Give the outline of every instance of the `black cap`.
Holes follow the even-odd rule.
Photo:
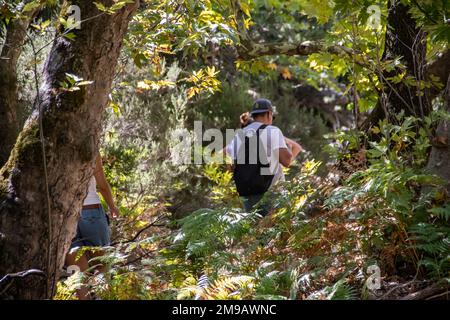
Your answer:
[[[271,111],[275,114],[276,114],[275,106],[273,106],[270,100],[266,99],[257,99],[253,105],[252,109],[253,110],[249,113],[253,115],[256,114],[263,113]]]

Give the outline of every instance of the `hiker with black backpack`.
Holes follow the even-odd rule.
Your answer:
[[[260,203],[260,201],[270,188],[278,182],[285,180],[282,166],[289,167],[294,159],[303,149],[299,144],[290,139],[284,137],[280,129],[272,125],[275,115],[275,108],[269,100],[265,99],[258,99],[255,102],[250,113],[251,117],[247,123],[243,124],[241,119],[241,128],[230,143],[225,149],[226,153],[233,159],[233,177],[237,190],[243,201],[246,212],[250,212],[256,208],[259,215],[266,216],[270,211],[270,205],[266,203]]]

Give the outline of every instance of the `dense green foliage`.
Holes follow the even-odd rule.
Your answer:
[[[239,205],[230,174],[222,165],[211,165],[203,168],[203,178],[211,180],[199,192],[209,189],[207,197],[211,208],[197,210],[184,218],[168,224],[169,229],[158,227],[152,228],[142,240],[118,246],[103,259],[112,266],[105,279],[92,277],[93,291],[102,298],[123,299],[161,298],[230,299],[252,298],[259,299],[345,299],[367,298],[372,295],[367,288],[368,267],[375,264],[379,266],[386,282],[396,279],[410,280],[415,278],[449,281],[449,206],[441,180],[423,170],[428,140],[420,137],[439,119],[438,115],[426,119],[424,129],[416,134],[413,124],[420,120],[412,118],[401,119],[401,126],[382,122],[374,129],[383,135],[379,141],[370,142],[367,150],[353,148],[345,152],[336,150],[334,155],[342,158],[339,166],[333,166],[330,171],[341,178],[338,182],[330,174],[327,179],[316,175],[321,162],[308,161],[303,164],[301,170],[293,169],[292,178],[280,187],[275,197],[276,212],[272,217],[261,219],[254,213],[244,213],[235,207]],[[165,211],[153,210],[153,220]],[[352,140],[337,132],[338,139]],[[140,220],[147,220],[149,216],[138,214]],[[364,135],[351,133],[352,137]],[[427,191],[420,193],[425,186]]]
[[[450,119],[439,96],[431,102],[433,111],[429,116],[395,114],[366,130],[361,129],[362,122],[380,102],[382,94],[389,85],[404,83],[414,96],[422,97],[427,89],[445,87],[436,78],[418,79],[410,75],[400,56],[382,60],[388,1],[245,0],[157,1],[143,0],[128,33],[105,117],[101,151],[108,179],[122,215],[113,223],[113,244],[98,261],[108,266],[106,273],[94,275],[73,275],[59,282],[56,299],[73,299],[75,290],[86,282],[94,295],[102,299],[363,299],[381,297],[389,291],[389,283],[417,282],[421,285],[450,282],[450,204],[444,181],[426,170],[433,134],[439,121]],[[195,121],[202,121],[203,129],[216,128],[222,130],[239,127],[239,114],[249,110],[255,97],[268,97],[278,108],[279,116],[274,122],[286,136],[300,142],[306,150],[287,171],[287,181],[279,185],[271,196],[276,208],[272,216],[262,218],[251,212],[244,212],[226,165],[216,163],[205,165],[174,165],[171,152],[179,132],[193,133]],[[40,74],[49,41],[57,32],[72,42],[71,25],[64,11],[55,1],[32,1],[24,8],[17,9],[17,3],[0,2],[0,35],[5,32],[9,20],[19,13],[30,11],[33,5],[47,5],[31,26],[33,46],[43,48],[36,57],[27,41],[19,66],[19,84],[24,113],[29,114],[35,94],[33,65],[37,65]],[[449,8],[445,1],[416,1],[402,0],[417,23],[427,35],[427,63],[432,63],[447,48],[450,37]],[[296,47],[304,41],[320,45],[322,49],[303,55],[267,53],[262,49],[273,42]],[[78,90],[91,82],[68,73],[61,85],[62,90]],[[383,291],[368,288],[369,267],[375,265],[381,270]],[[117,1],[111,8],[97,6],[103,14],[112,14],[128,1]],[[387,80],[382,72],[399,71]]]

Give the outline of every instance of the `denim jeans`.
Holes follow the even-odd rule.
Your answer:
[[[71,248],[81,247],[86,246],[94,246],[99,247],[108,246],[110,243],[110,230],[108,222],[108,218],[102,207],[94,209],[86,209],[82,210],[80,218],[78,222],[76,236],[72,241]]]

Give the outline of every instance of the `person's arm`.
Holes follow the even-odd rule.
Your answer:
[[[279,161],[285,168],[289,167],[293,159],[293,156],[291,152],[288,148],[281,148],[277,149],[278,153]]]
[[[106,179],[104,172],[101,157],[98,153],[96,160],[95,167],[94,176],[96,180],[97,188],[106,202],[109,208],[110,213],[113,218],[117,218],[119,214],[119,210],[116,206],[113,198],[110,186]]]
[[[292,159],[296,158],[299,153],[303,151],[304,151],[302,147],[296,142],[291,139],[285,137],[286,144],[291,148],[292,152]]]
[[[284,137],[284,139],[285,143],[288,148],[284,147],[279,148],[278,150],[279,160],[281,164],[285,167],[289,167],[294,159],[296,158],[299,153],[303,151],[303,148],[296,142],[288,138]]]
[[[286,168],[290,166],[294,157],[293,155],[292,148],[288,143],[289,139],[286,139],[280,129],[275,126],[270,132],[271,136],[270,138],[272,143],[272,147],[274,151],[277,155],[280,164]]]

